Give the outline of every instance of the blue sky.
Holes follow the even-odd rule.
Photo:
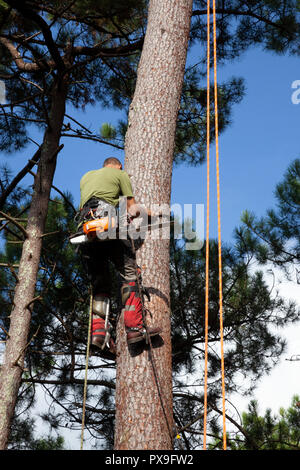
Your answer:
[[[300,156],[299,134],[300,114],[300,105],[293,104],[291,100],[292,91],[291,86],[293,81],[300,77],[298,59],[291,57],[277,56],[254,49],[244,55],[241,60],[218,69],[218,81],[222,82],[232,76],[245,77],[246,93],[242,102],[234,106],[231,126],[219,138],[220,164],[221,210],[222,238],[227,241],[231,240],[233,228],[239,224],[241,212],[245,209],[253,210],[257,215],[263,215],[266,209],[274,206],[274,187],[281,179],[289,163],[295,158]],[[179,167],[175,169],[173,179],[173,200],[177,199],[183,203],[198,201],[203,202],[206,198],[206,165],[196,168]],[[211,158],[211,235],[216,238],[216,196],[215,151],[212,146]]]
[[[291,161],[300,155],[299,140],[300,106],[292,103],[292,82],[300,79],[299,64],[297,57],[280,56],[255,48],[242,55],[241,59],[218,68],[218,81],[221,82],[233,76],[245,77],[246,93],[242,102],[234,106],[231,125],[219,139],[220,160],[221,210],[222,237],[224,241],[231,241],[233,230],[239,223],[241,214],[244,209],[252,210],[258,215],[263,215],[267,209],[274,205],[274,189]],[[79,180],[85,172],[100,166],[108,154],[123,159],[123,153],[111,147],[78,139],[63,138],[65,147],[59,156],[54,184],[64,191],[69,190],[73,195],[75,204],[79,204]],[[183,165],[174,168],[172,186],[172,203],[187,204],[205,203],[206,195],[206,164],[199,167],[191,167]],[[124,116],[114,111],[104,110],[99,106],[87,108],[85,112],[72,111],[72,115],[93,129],[98,130],[103,122],[117,123],[118,119]],[[216,226],[217,215],[216,202],[215,152],[212,145],[211,154],[211,213],[210,232],[212,237],[217,237]],[[14,155],[2,155],[1,160],[8,163],[14,174],[21,169],[34,152],[34,146],[30,145],[26,150]],[[31,135],[40,142],[40,138],[35,133]],[[25,181],[31,183],[33,178],[29,177]]]

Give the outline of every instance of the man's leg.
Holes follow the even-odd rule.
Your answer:
[[[115,240],[111,246],[110,251],[110,257],[119,273],[121,278],[121,293],[122,303],[124,307],[124,322],[127,334],[127,342],[129,344],[141,341],[146,338],[146,329],[144,323],[142,301],[141,297],[143,293],[138,291],[142,290],[141,277],[139,279],[139,284],[137,281],[137,267],[135,254],[132,249],[130,240]],[[161,331],[161,328],[148,328],[147,331],[150,336],[158,335]]]
[[[105,338],[107,331],[108,325],[105,325],[106,317],[108,321],[110,299],[111,283],[107,254],[107,250],[104,246],[106,242],[94,242],[83,247],[82,254],[84,263],[91,282],[93,299],[92,306],[92,320],[91,345],[104,350],[105,344]],[[111,353],[115,354],[115,346],[111,337],[109,340],[109,348]]]

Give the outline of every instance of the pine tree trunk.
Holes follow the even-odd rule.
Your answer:
[[[27,230],[27,237],[24,243],[18,273],[18,281],[16,286],[12,313],[10,319],[9,335],[6,346],[0,377],[0,450],[6,449],[9,437],[10,429],[22,376],[24,364],[24,359],[30,326],[31,312],[33,305],[32,301],[35,295],[35,289],[42,244],[42,237],[44,230],[51,187],[56,166],[56,160],[65,109],[67,86],[64,82],[61,82],[53,88],[52,103],[49,115],[49,124],[45,134],[38,168],[34,183],[34,190],[28,217]]]
[[[149,5],[147,30],[138,71],[136,89],[129,113],[129,122],[125,145],[125,169],[131,175],[136,199],[150,209],[151,204],[170,204],[171,182],[175,132],[184,74],[192,8],[192,0],[150,0]],[[142,270],[143,284],[151,289],[151,302],[146,304],[154,316],[147,316],[147,325],[160,326],[163,330],[162,334],[163,344],[152,349],[155,370],[147,349],[135,356],[130,353],[126,343],[123,321],[119,321],[117,368],[115,449],[122,450],[161,450],[173,449],[172,372],[171,357],[169,286],[169,240],[151,240],[147,238],[143,246],[138,252],[138,262]],[[157,371],[157,383],[154,371]]]

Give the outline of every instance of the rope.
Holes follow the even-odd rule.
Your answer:
[[[83,404],[82,418],[81,437],[81,441],[80,450],[84,449],[83,448],[84,434],[85,420],[86,398],[87,392],[87,388],[88,366],[89,357],[90,343],[91,334],[92,312],[92,308],[93,296],[91,291],[90,298],[89,316],[88,333],[87,348],[86,353],[86,357],[85,376],[84,383]]]
[[[226,426],[225,403],[225,378],[224,355],[223,322],[223,308],[222,285],[222,261],[221,238],[221,222],[220,199],[220,179],[219,156],[219,145],[218,114],[218,96],[217,73],[217,50],[216,27],[216,2],[213,0],[213,45],[214,67],[214,99],[215,121],[216,160],[217,199],[218,235],[218,264],[219,286],[219,308],[220,330],[221,366],[222,388],[222,405],[223,427],[223,449],[226,450]],[[208,0],[207,5],[207,224],[206,247],[206,281],[205,304],[205,364],[204,393],[204,430],[203,447],[206,451],[207,406],[207,380],[208,358],[208,302],[209,280],[209,162],[210,132],[210,0]]]
[[[221,238],[221,222],[220,199],[220,182],[219,159],[219,150],[218,127],[218,100],[217,91],[218,93],[217,84],[217,50],[216,27],[216,1],[213,0],[213,16],[214,60],[214,91],[215,113],[215,128],[216,150],[216,166],[217,188],[217,197],[218,219],[218,254],[219,276],[219,294],[220,336],[221,358],[222,391],[223,428],[223,449],[226,450],[226,427],[225,404],[225,378],[224,357],[223,324],[223,309],[222,286],[222,261]]]
[[[207,393],[208,371],[208,312],[209,290],[209,221],[210,199],[210,12],[210,0],[208,0],[207,5],[207,144],[206,148],[207,158],[207,204],[206,227],[206,266],[205,270],[206,274],[205,295],[205,354],[204,377],[204,410],[203,425],[204,429],[203,442],[203,447],[206,451],[207,423]]]

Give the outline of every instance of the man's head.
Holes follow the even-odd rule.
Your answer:
[[[106,159],[103,164],[103,167],[109,167],[116,168],[122,170],[122,163],[116,158],[114,157],[110,157]]]

